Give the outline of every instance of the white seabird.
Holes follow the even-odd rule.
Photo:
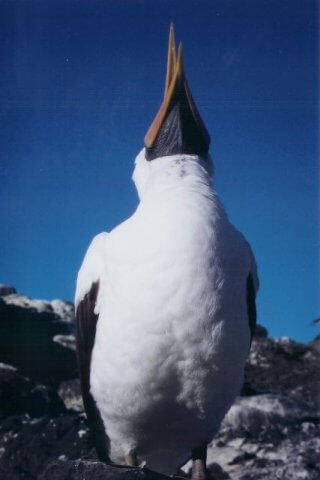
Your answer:
[[[256,320],[255,299],[258,283],[255,259],[246,239],[230,222],[211,184],[212,166],[208,153],[210,138],[193,101],[183,69],[181,44],[176,58],[173,30],[171,25],[164,100],[145,138],[145,147],[136,158],[133,177],[140,199],[136,212],[127,220],[109,232],[97,235],[89,247],[78,275],[76,295],[77,351],[83,397],[89,423],[98,454],[102,461],[133,466],[144,463],[147,467],[166,474],[174,474],[189,458],[193,460],[192,478],[198,480],[206,477],[206,447],[216,433],[222,420],[241,388],[244,368]]]

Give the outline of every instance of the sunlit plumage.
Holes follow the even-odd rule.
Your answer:
[[[248,354],[255,321],[255,295],[258,285],[255,260],[244,236],[232,226],[211,184],[212,164],[207,152],[210,139],[187,88],[182,65],[176,57],[171,30],[164,104],[160,108],[161,114],[146,134],[146,146],[136,158],[133,177],[140,199],[136,212],[127,220],[108,233],[102,233],[94,238],[88,250],[78,275],[76,298],[77,332],[77,348],[84,401],[100,458],[105,461],[130,464],[145,463],[148,467],[171,475],[192,456],[194,461],[193,478],[202,478],[205,474],[205,451],[241,387],[245,360]],[[154,153],[163,150],[167,154],[154,158]],[[180,74],[180,81],[173,85]]]

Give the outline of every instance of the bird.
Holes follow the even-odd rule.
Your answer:
[[[205,480],[208,474],[206,463],[207,447],[217,432],[222,420],[241,389],[245,362],[249,352],[256,321],[256,295],[259,284],[256,261],[248,240],[231,224],[213,185],[213,163],[209,153],[210,137],[194,101],[187,81],[182,58],[182,44],[176,49],[173,24],[171,23],[163,101],[144,138],[144,146],[135,159],[133,178],[139,197],[138,207],[132,216],[109,232],[102,232],[94,237],[86,253],[78,274],[75,298],[76,320],[76,346],[82,394],[90,431],[100,460],[106,463],[137,468],[145,467],[167,475],[175,475],[188,460],[192,460],[191,480]]]

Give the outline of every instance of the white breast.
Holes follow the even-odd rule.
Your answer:
[[[246,279],[250,269],[250,256],[245,240],[229,223],[219,203],[212,194],[208,196],[198,191],[178,191],[171,189],[164,198],[160,195],[142,203],[134,216],[109,234],[105,271],[99,294],[98,304],[99,316],[91,368],[91,389],[100,411],[111,443],[111,459],[122,463],[124,454],[135,447],[140,461],[147,461],[147,466],[164,473],[172,473],[189,458],[192,449],[212,439],[224,415],[229,408],[241,386],[244,362],[249,348],[249,330],[246,307]]]

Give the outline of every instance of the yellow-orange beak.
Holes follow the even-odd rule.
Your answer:
[[[175,152],[175,147],[173,147],[173,153],[198,153],[202,154],[207,153],[210,142],[210,137],[196,107],[191,94],[184,72],[182,60],[182,44],[180,43],[177,57],[176,54],[173,23],[170,27],[167,66],[164,96],[163,101],[157,114],[148,130],[144,140],[146,149],[150,151],[156,142],[160,132],[166,121],[169,113],[175,105],[179,105],[179,113],[181,122],[176,122],[182,129],[181,131],[182,141],[186,146],[181,145],[181,148],[177,147],[179,151]],[[197,136],[196,142],[202,152],[194,152],[188,151],[194,143],[195,138],[190,138]],[[169,124],[171,131],[174,127],[172,120]],[[187,125],[184,133],[183,129],[183,123]],[[162,144],[164,140],[162,134],[162,140]],[[189,127],[193,127],[191,131]]]
[[[171,23],[169,33],[168,52],[167,65],[166,78],[164,94],[165,98],[174,75],[176,63],[176,51],[175,47],[174,28],[173,23]]]

